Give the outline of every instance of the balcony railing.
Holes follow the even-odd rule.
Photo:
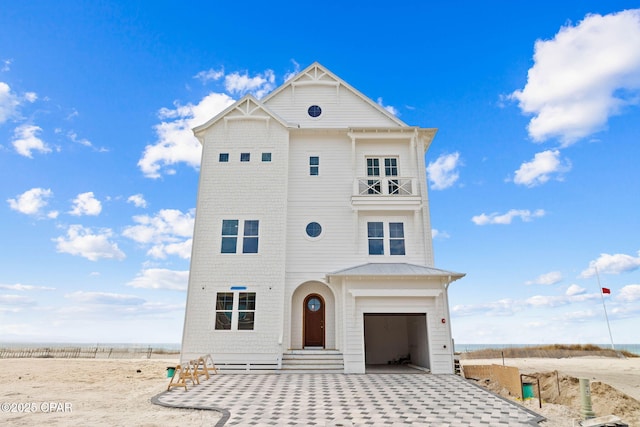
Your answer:
[[[360,196],[413,196],[417,195],[417,189],[413,178],[391,177],[365,177],[365,178],[356,178],[356,186],[354,194]]]

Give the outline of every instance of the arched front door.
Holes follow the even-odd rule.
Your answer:
[[[304,314],[304,347],[325,347],[325,303],[323,298],[317,294],[310,294],[305,298],[303,310]]]

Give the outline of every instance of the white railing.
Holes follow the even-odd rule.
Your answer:
[[[391,177],[365,177],[363,178],[357,178],[355,188],[354,190],[356,195],[365,196],[406,196],[417,195],[417,189],[413,178]]]

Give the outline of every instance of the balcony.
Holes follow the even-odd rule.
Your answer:
[[[352,206],[357,210],[417,210],[421,208],[421,198],[416,179],[403,177],[391,176],[393,177],[363,177],[355,179],[352,198]]]

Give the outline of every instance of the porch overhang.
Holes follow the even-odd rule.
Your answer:
[[[356,278],[369,279],[373,277],[382,278],[412,278],[416,279],[437,278],[446,279],[448,284],[465,276],[465,274],[439,269],[432,267],[406,263],[368,263],[326,274],[327,283],[330,283],[332,278]]]

